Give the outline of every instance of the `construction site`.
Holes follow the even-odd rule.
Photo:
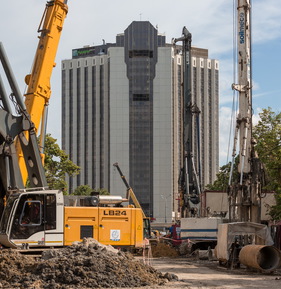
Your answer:
[[[210,289],[215,288],[223,289],[240,288],[279,288],[281,280],[281,270],[277,269],[266,272],[241,266],[238,270],[231,270],[219,265],[218,260],[203,253],[199,256],[198,252],[192,254],[181,256],[179,252],[163,243],[152,250],[152,256],[134,256],[129,253],[125,253],[110,246],[103,245],[94,240],[89,239],[66,248],[46,251],[40,255],[25,255],[15,250],[1,250],[0,263],[2,270],[0,276],[0,288],[28,288],[33,289],[50,288],[79,289],[102,288],[135,288],[150,289],[187,288],[191,289],[200,288]]]
[[[216,289],[281,288],[281,224],[270,220],[265,210],[275,202],[273,193],[266,196],[262,192],[263,182],[262,165],[256,153],[252,138],[251,53],[251,0],[237,0],[237,82],[231,86],[239,95],[239,111],[237,115],[233,151],[233,160],[230,170],[227,192],[203,190],[194,163],[194,152],[192,137],[196,106],[191,91],[191,33],[184,26],[181,37],[173,39],[173,45],[181,41],[183,68],[182,99],[184,108],[181,119],[183,125],[181,170],[179,182],[179,215],[171,222],[167,222],[165,205],[165,223],[157,223],[147,215],[117,162],[113,164],[126,187],[126,196],[104,195],[94,191],[89,195],[66,194],[63,190],[49,189],[44,166],[44,143],[47,118],[47,108],[51,94],[50,80],[61,33],[68,8],[66,0],[47,1],[39,29],[39,41],[31,73],[26,76],[27,93],[23,96],[19,90],[18,85],[3,44],[0,41],[0,59],[10,94],[6,92],[5,84],[0,77],[0,214],[0,288],[17,289],[40,289],[141,288],[145,289],[196,288]],[[238,169],[239,181],[232,179],[237,146],[240,148]],[[141,57],[151,57],[142,51]],[[219,201],[223,206],[217,207]]]

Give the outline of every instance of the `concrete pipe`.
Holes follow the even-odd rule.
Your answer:
[[[271,271],[277,269],[280,265],[281,260],[281,256],[280,251],[276,248],[272,246],[258,245],[245,245],[241,250],[239,254],[239,261],[246,266],[258,269],[264,271]]]

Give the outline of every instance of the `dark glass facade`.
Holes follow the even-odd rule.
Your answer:
[[[160,220],[164,220],[163,206],[167,206],[168,219],[171,219],[171,209],[176,212],[180,210],[171,202],[176,202],[179,169],[182,165],[183,128],[182,115],[184,110],[183,103],[181,46],[174,46],[166,43],[166,39],[147,21],[133,21],[123,33],[116,36],[116,44],[109,43],[98,46],[74,49],[72,59],[63,61],[62,78],[62,139],[63,147],[74,162],[81,167],[81,175],[67,178],[68,185],[72,193],[77,186],[88,184],[93,188],[104,188],[117,195],[122,194],[124,187],[118,188],[120,180],[112,172],[112,164],[117,161],[121,163],[127,178],[146,214]],[[192,48],[193,63],[192,78],[193,100],[200,108],[199,121],[193,116],[193,145],[196,170],[201,174],[202,180],[214,178],[217,171],[213,156],[218,163],[218,146],[217,141],[218,119],[211,116],[218,113],[218,73],[213,66],[207,66],[208,51],[204,49]],[[200,140],[196,138],[200,129]]]
[[[130,145],[129,159],[130,171],[130,181],[135,193],[145,212],[149,216],[153,216],[153,96],[153,80],[155,77],[155,68],[157,61],[158,44],[165,46],[165,39],[157,37],[158,32],[149,22],[143,21],[134,21],[125,31],[124,35],[125,61],[127,65],[127,76],[129,80],[129,105],[130,127],[129,135]]]

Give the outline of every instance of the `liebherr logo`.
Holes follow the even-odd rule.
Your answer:
[[[240,16],[239,21],[239,30],[240,44],[244,44],[245,40],[245,15],[242,11],[239,15]]]

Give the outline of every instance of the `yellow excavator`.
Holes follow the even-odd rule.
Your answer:
[[[34,248],[57,247],[69,245],[76,241],[80,241],[84,238],[94,238],[104,244],[119,247],[142,247],[144,239],[144,226],[142,209],[131,206],[124,207],[122,203],[127,200],[117,196],[64,196],[61,191],[49,190],[48,187],[37,141],[37,133],[41,125],[41,146],[45,134],[44,130],[45,124],[45,110],[48,104],[50,96],[50,79],[63,23],[67,13],[66,1],[61,0],[47,1],[47,5],[39,29],[41,33],[32,72],[26,79],[28,86],[25,103],[20,92],[2,44],[0,42],[0,59],[12,92],[11,94],[18,116],[14,115],[9,103],[9,99],[4,88],[4,84],[0,78],[0,200],[7,198],[6,205],[0,208],[1,217],[0,226],[0,243],[3,247],[14,248]],[[25,188],[27,173],[30,183],[30,189]]]
[[[3,125],[1,133],[3,139],[1,142],[3,149],[1,154],[3,157],[0,163],[1,176],[0,177],[0,213],[2,213],[3,207],[8,196],[12,191],[25,188],[28,174],[31,187],[46,187],[47,185],[44,174],[44,170],[38,162],[36,149],[37,151],[36,139],[40,126],[41,128],[40,139],[41,159],[44,164],[44,156],[43,152],[47,113],[47,109],[51,92],[50,80],[55,63],[55,59],[64,22],[68,11],[67,0],[53,0],[47,2],[43,15],[38,28],[39,36],[39,41],[31,70],[31,74],[27,75],[25,79],[27,85],[27,90],[25,96],[25,103],[20,92],[2,44],[1,45],[1,62],[12,91],[11,96],[15,105],[15,110],[23,120],[16,119],[18,124],[22,122],[17,128],[12,130],[15,125],[13,122],[9,122],[7,118],[13,119],[13,115],[5,89],[2,80],[0,82],[0,99],[2,102]]]

